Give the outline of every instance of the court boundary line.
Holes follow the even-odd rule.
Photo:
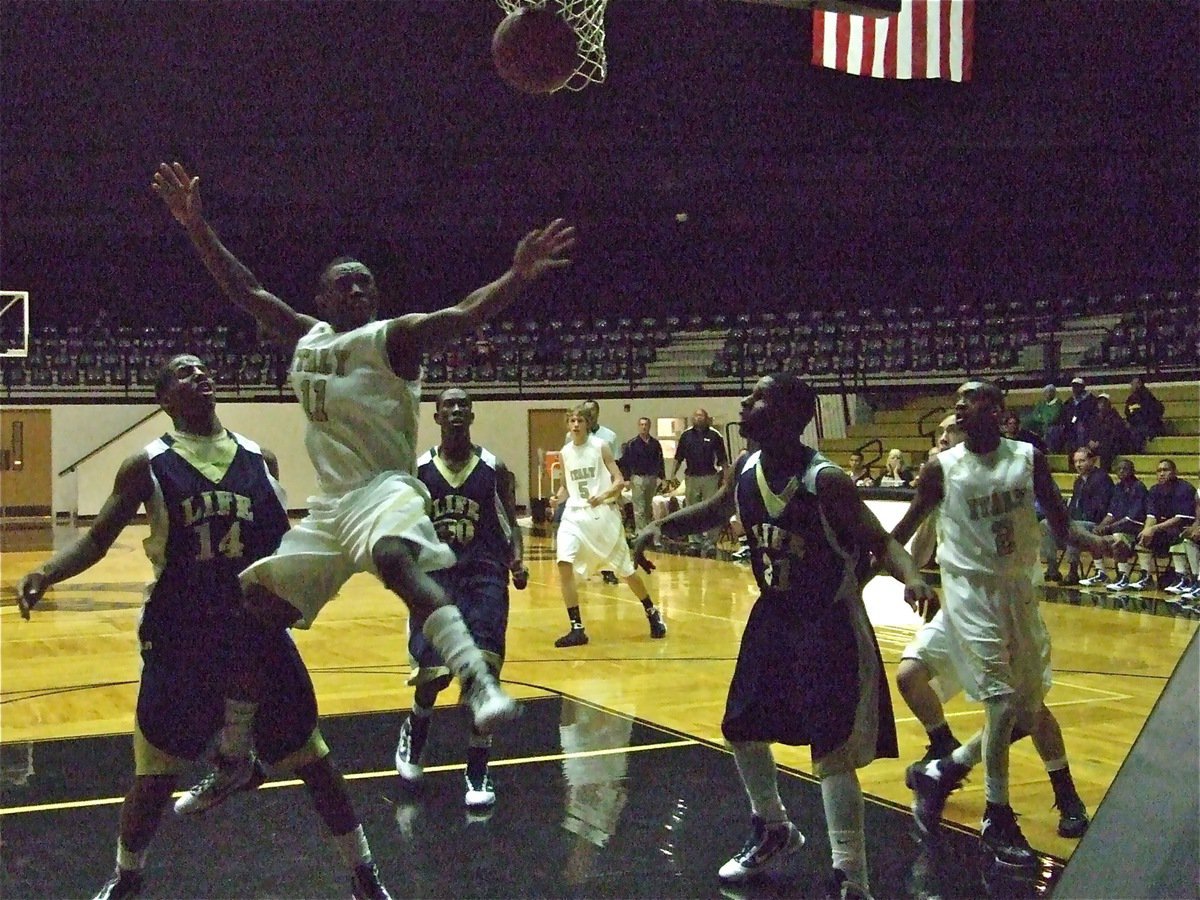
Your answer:
[[[671,749],[701,745],[697,740],[677,740],[666,742],[595,750],[490,760],[489,767],[495,768],[536,764],[619,754]],[[0,807],[0,817],[41,812],[51,812],[123,804],[125,796],[71,801],[65,801],[16,807]],[[345,781],[360,781],[399,776],[394,769],[343,774]],[[264,782],[256,790],[303,786],[303,780],[296,778]],[[466,770],[466,762],[425,767],[423,772],[433,774]],[[184,791],[177,791],[172,794],[173,799],[182,796]]]

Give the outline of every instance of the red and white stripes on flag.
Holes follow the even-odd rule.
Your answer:
[[[924,79],[943,78],[958,82],[971,80],[975,0],[903,0],[901,11],[895,16],[872,18],[842,13],[814,11],[812,64],[856,75],[893,79]]]

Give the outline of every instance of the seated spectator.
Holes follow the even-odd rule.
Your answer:
[[[856,450],[849,455],[849,467],[845,470],[857,488],[875,487],[876,480],[870,471],[870,467],[865,464],[862,452]]]
[[[1106,472],[1111,471],[1113,461],[1117,455],[1132,451],[1132,438],[1124,420],[1114,407],[1108,394],[1102,393],[1097,396],[1097,412],[1086,428],[1086,445],[1096,452],[1100,460],[1100,468]]]
[[[915,473],[908,464],[905,454],[900,449],[892,448],[889,452],[885,462],[885,468],[877,483],[882,487],[911,487]]]
[[[1019,441],[1031,444],[1044,453],[1046,449],[1045,442],[1037,433],[1030,429],[1022,426],[1019,416],[1014,412],[1006,410],[1001,420],[1001,431],[1003,436],[1011,440]]]
[[[1057,421],[1063,406],[1062,401],[1057,397],[1057,386],[1051,383],[1046,385],[1043,389],[1043,397],[1021,421],[1021,426],[1036,434],[1043,439],[1047,439],[1049,430]]]
[[[1192,611],[1200,613],[1200,488],[1196,496],[1196,517],[1193,524],[1184,529],[1181,535],[1184,552],[1189,562],[1191,574],[1191,587],[1178,592],[1181,600],[1189,604]]]
[[[1110,496],[1109,505],[1104,517],[1093,530],[1096,535],[1116,534],[1132,548],[1144,525],[1148,493],[1147,486],[1136,477],[1134,463],[1128,459],[1122,459],[1116,464],[1117,479]],[[1115,575],[1110,586],[1116,590],[1126,588],[1132,579],[1133,560],[1115,563]],[[1079,582],[1084,585],[1098,585],[1110,582],[1100,560],[1096,560],[1096,574]]]
[[[1163,421],[1164,409],[1162,402],[1151,393],[1141,377],[1136,376],[1131,379],[1130,390],[1125,402],[1125,419],[1132,436],[1132,452],[1139,453],[1144,452],[1146,442],[1164,433],[1164,425]]]
[[[1097,410],[1097,400],[1086,388],[1085,379],[1081,376],[1075,376],[1071,382],[1072,396],[1065,401],[1055,425],[1047,432],[1047,443],[1051,452],[1071,452],[1075,448],[1086,444],[1087,429]]]
[[[1136,544],[1142,574],[1138,581],[1129,583],[1127,590],[1140,590],[1152,587],[1153,557],[1169,555],[1171,549],[1180,539],[1185,528],[1195,523],[1196,514],[1195,501],[1196,488],[1178,478],[1176,465],[1172,459],[1160,459],[1156,469],[1157,483],[1149,490],[1145,523],[1138,536]]]
[[[656,521],[681,508],[686,504],[686,480],[680,481],[664,482],[663,489],[652,498],[652,517]]]
[[[1099,468],[1097,455],[1090,447],[1080,446],[1073,454],[1073,461],[1077,474],[1070,499],[1067,506],[1071,521],[1089,532],[1103,519],[1109,506],[1113,485],[1111,477]],[[1048,583],[1078,584],[1080,580],[1080,550],[1073,546],[1060,546],[1051,531],[1047,522],[1043,517],[1041,526],[1042,532],[1041,555],[1046,568],[1044,580]],[[1060,571],[1057,557],[1058,551],[1064,549],[1069,568],[1065,580]]]

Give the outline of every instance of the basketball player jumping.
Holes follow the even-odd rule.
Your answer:
[[[317,704],[309,674],[285,628],[265,625],[243,611],[239,571],[274,550],[289,525],[279,494],[274,458],[251,441],[222,428],[215,411],[213,382],[205,365],[194,355],[172,357],[156,381],[156,396],[175,428],[121,464],[113,490],[86,533],[21,580],[17,593],[24,618],[53,584],[83,572],[102,559],[143,504],[152,528],[146,548],[156,571],[138,628],[143,663],[136,708],[134,751],[136,778],[121,807],[116,871],[94,900],[124,900],[141,892],[147,852],[180,775],[222,728],[232,676],[250,656],[267,669],[253,733],[263,760],[300,775],[351,874],[353,896],[362,900],[386,900],[387,896],[345,786],[317,726]],[[251,787],[261,783],[264,774],[256,765]]]
[[[509,270],[453,306],[430,313],[415,313],[378,321],[379,293],[373,273],[358,260],[338,258],[320,276],[315,304],[325,321],[300,313],[272,293],[225,247],[202,214],[198,177],[192,177],[181,164],[160,164],[151,186],[185,230],[203,262],[229,299],[294,349],[290,381],[307,417],[306,446],[317,475],[319,495],[310,499],[309,515],[285,536],[277,551],[241,573],[247,601],[258,613],[298,627],[310,627],[322,607],[355,572],[372,572],[407,604],[413,625],[420,628],[462,685],[477,728],[485,734],[517,712],[516,704],[500,689],[458,611],[428,572],[453,565],[455,555],[439,538],[426,512],[428,494],[414,475],[422,354],[470,333],[515,300],[529,284],[547,272],[568,265],[575,232],[559,219],[526,235],[517,245]],[[218,798],[248,776],[244,763],[212,787]],[[193,795],[185,806],[200,809],[212,805]]]
[[[741,405],[740,433],[761,449],[743,454],[715,496],[670,515],[638,533],[632,548],[639,566],[653,568],[643,554],[661,532],[677,539],[724,523],[736,511],[746,531],[753,572],[760,591],[745,628],[722,722],[722,733],[730,743],[752,810],[752,834],[743,849],[719,869],[721,881],[740,883],[780,866],[805,843],[781,802],[771,742],[811,746],[814,770],[820,779],[833,865],[831,884],[835,897],[869,897],[861,786],[856,771],[877,758],[898,756],[896,732],[881,656],[864,607],[857,571],[865,553],[873,554],[905,585],[906,600],[917,609],[936,599],[910,555],[883,528],[863,502],[847,474],[801,439],[816,410],[816,394],[808,384],[785,372],[761,378]]]

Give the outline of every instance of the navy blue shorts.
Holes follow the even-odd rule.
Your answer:
[[[507,569],[487,566],[460,570],[456,568],[434,571],[429,574],[447,593],[451,602],[457,606],[475,642],[484,653],[502,663],[505,654],[507,621],[509,608],[508,584],[509,576]],[[410,630],[409,648],[413,661],[422,669],[430,670],[446,666],[440,656],[419,630]]]
[[[777,742],[795,746],[811,745],[814,758],[824,757],[850,739],[863,686],[859,683],[860,653],[870,653],[877,659],[879,707],[876,758],[897,757],[898,751],[890,698],[877,645],[859,648],[852,623],[841,603],[812,604],[807,610],[763,596],[753,606],[744,632],[722,722],[722,735],[730,742]]]
[[[137,703],[137,723],[149,744],[175,757],[197,759],[222,726],[229,678],[234,666],[249,658],[260,658],[263,695],[255,716],[254,739],[256,750],[266,763],[276,762],[304,747],[317,724],[317,705],[311,678],[287,630],[264,628],[242,617],[212,617],[184,622],[154,622],[148,615],[139,629],[142,651],[143,668]]]

